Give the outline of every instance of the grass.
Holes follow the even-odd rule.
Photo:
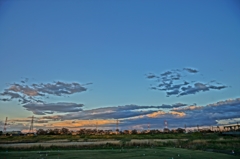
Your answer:
[[[164,147],[158,148],[136,148],[138,147],[131,149],[116,149],[88,150],[72,150],[50,151],[41,151],[40,155],[38,151],[20,151],[0,152],[0,159],[20,159],[18,158],[27,159],[39,158],[56,159],[70,159],[68,158],[75,159],[125,159],[129,158],[134,159],[172,159],[172,157],[175,159],[201,159],[205,158],[218,159],[236,159],[240,157],[238,156],[230,155],[218,153],[200,151],[196,150],[194,150],[196,151],[177,148],[168,148]],[[46,157],[46,153],[48,154]]]
[[[172,157],[180,159],[185,158],[219,158],[239,158],[240,152],[240,137],[229,137],[220,136],[217,134],[209,134],[193,133],[191,134],[143,134],[121,135],[80,135],[76,136],[66,135],[50,135],[28,136],[0,136],[0,154],[0,159],[14,158],[18,158],[22,157],[22,159],[31,158],[40,158],[36,151],[51,151],[47,158],[53,158],[57,159],[59,154],[63,158],[109,158],[107,157],[116,159],[125,157],[126,158],[167,158],[171,159]],[[46,142],[50,140],[56,140],[62,142],[64,142],[59,146],[53,144],[49,147],[40,146],[24,147],[11,147],[7,148],[1,147],[1,145],[9,145],[5,143],[35,143]],[[119,140],[118,144],[105,143],[100,145],[73,145],[65,146],[64,143],[68,142],[78,141],[80,143],[84,141],[89,142],[107,141],[109,140]],[[224,157],[223,153],[228,154],[233,149],[238,156],[228,155]],[[155,141],[152,139],[178,139],[174,141]],[[171,150],[171,147],[180,147],[185,149],[177,149]],[[120,151],[119,147],[123,147],[128,151]],[[216,153],[212,156],[211,156],[213,152],[222,152],[222,153]],[[198,156],[191,156],[191,154],[198,154]],[[136,149],[136,146],[141,146],[141,148]],[[139,139],[140,141],[132,141],[135,139]],[[180,158],[176,155],[181,153]],[[150,149],[151,145],[155,148]],[[151,152],[153,149],[156,154]],[[145,142],[149,139],[149,143]],[[56,151],[60,149],[60,153]],[[181,139],[188,139],[186,140],[179,140]],[[140,139],[146,139],[142,141]],[[205,149],[206,151],[200,151]],[[205,152],[207,151],[212,151],[212,152]],[[203,153],[206,156],[202,156]]]
[[[170,134],[132,134],[126,135],[128,134],[124,134],[114,135],[116,134],[110,135],[78,135],[74,136],[70,135],[48,135],[28,136],[0,136],[0,141],[3,142],[35,142],[44,141],[55,140],[66,139],[70,141],[76,141],[80,139],[88,140],[97,139],[111,139],[120,140],[128,138],[129,139],[189,139],[193,140],[198,139],[216,139],[218,138],[218,134],[210,134],[204,135],[200,133],[184,134],[172,134],[168,133]]]

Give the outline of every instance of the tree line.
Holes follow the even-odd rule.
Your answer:
[[[110,130],[106,130],[88,129],[80,129],[77,131],[72,131],[66,128],[57,129],[57,128],[55,129],[48,129],[46,130],[42,129],[38,129],[36,132],[37,135],[68,135],[72,134],[79,135],[103,135],[120,134],[152,134],[169,133],[184,133],[185,131],[185,129],[177,128],[179,129],[171,130],[163,130],[163,131],[155,129],[147,130],[145,130],[139,131],[135,129],[133,130],[125,130],[121,131],[118,129],[114,130],[116,131]]]

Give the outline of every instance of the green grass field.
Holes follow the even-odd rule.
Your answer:
[[[240,157],[238,156],[230,155],[219,153],[208,152],[196,150],[194,150],[196,151],[177,148],[168,148],[163,147],[159,148],[154,148],[150,149],[143,148],[125,149],[91,150],[72,150],[50,151],[41,151],[39,154],[39,151],[20,151],[0,152],[0,159],[56,159],[129,159],[127,158],[136,159],[173,159],[171,158],[178,159],[236,159]]]
[[[91,139],[115,139],[119,140],[128,138],[129,139],[215,139],[219,138],[218,134],[213,134],[202,135],[201,133],[183,134],[176,134],[178,133],[173,134],[169,133],[170,134],[124,134],[114,135],[116,134],[110,135],[78,135],[74,136],[70,135],[48,135],[28,136],[0,136],[0,143],[3,142],[9,142],[13,141],[24,142],[35,142],[52,140],[67,139],[71,141],[76,141],[80,139],[90,140]]]

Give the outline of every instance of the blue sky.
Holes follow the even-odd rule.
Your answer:
[[[203,106],[221,101],[239,98],[240,92],[239,76],[240,60],[240,14],[239,10],[240,4],[237,0],[189,1],[141,1],[137,0],[125,1],[79,1],[75,0],[69,1],[62,0],[58,1],[27,1],[0,1],[0,68],[1,76],[0,81],[1,99],[5,98],[3,93],[17,83],[22,84],[24,90],[32,84],[49,83],[53,84],[58,81],[69,83],[76,82],[88,90],[61,96],[51,94],[49,98],[44,98],[44,103],[59,103],[59,102],[84,104],[83,111],[98,109],[105,107],[125,106],[132,104],[140,106],[159,106],[166,104],[184,103],[189,106],[193,104]],[[173,95],[166,97],[166,91],[151,90],[151,87],[159,84],[159,80],[147,79],[149,73],[158,75],[174,69],[181,69],[182,81],[193,81],[205,85],[213,80],[220,82],[224,89],[211,89],[182,96]],[[24,104],[12,98],[10,101],[0,101],[0,115],[3,121],[6,115],[11,118],[26,118],[34,113],[25,109]],[[197,69],[197,73],[184,72],[184,68]],[[20,82],[25,78],[29,78],[25,83]],[[55,112],[51,115],[57,115],[64,112]],[[31,101],[32,107],[37,106]],[[236,109],[240,111],[240,104]],[[182,84],[175,80],[176,84]],[[194,82],[190,86],[194,88]],[[53,104],[55,108],[60,106]],[[149,111],[155,111],[149,107]],[[229,115],[229,119],[234,118]],[[85,83],[93,83],[88,85]],[[113,118],[109,116],[109,120]]]

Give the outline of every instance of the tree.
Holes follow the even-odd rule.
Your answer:
[[[135,128],[133,131],[132,129],[132,134],[137,134],[137,130]]]
[[[185,129],[179,128],[176,130],[178,133],[184,133],[185,131]]]
[[[156,134],[160,131],[153,129],[155,130],[150,130],[149,134],[150,133],[151,134]]]
[[[45,135],[46,133],[47,132],[42,129],[38,129],[36,133],[38,134],[36,135]]]
[[[66,128],[62,128],[61,130],[61,134],[67,135],[68,133],[69,135],[69,130]]]
[[[85,129],[80,129],[79,132],[80,135],[84,135],[86,131]]]
[[[60,133],[60,129],[54,129],[53,131],[55,135],[59,135]]]
[[[46,133],[49,135],[54,135],[54,133],[53,129],[48,129]]]
[[[123,133],[125,134],[129,134],[129,130],[124,130]]]

